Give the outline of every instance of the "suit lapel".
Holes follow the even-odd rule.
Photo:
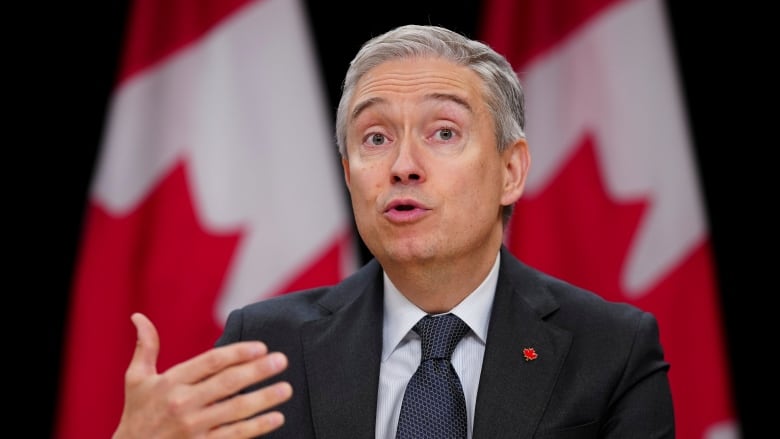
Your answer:
[[[326,317],[309,323],[303,330],[304,359],[315,434],[317,438],[374,437],[378,382],[382,343],[382,276],[378,265],[372,262],[361,274],[337,287],[318,305],[332,311]]]
[[[486,347],[476,405],[474,437],[507,438],[532,437],[552,392],[556,379],[570,346],[571,336],[568,332],[545,322],[544,318],[556,309],[557,305],[532,270],[520,264],[514,257],[503,251],[498,284],[491,315]],[[536,359],[526,360],[523,353],[523,348],[532,348],[537,355]]]

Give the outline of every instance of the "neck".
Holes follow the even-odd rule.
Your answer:
[[[462,301],[484,281],[493,266],[498,251],[497,247],[488,246],[486,250],[476,256],[443,260],[419,261],[409,264],[383,264],[385,271],[392,282],[406,298],[428,314],[444,313],[450,311]]]

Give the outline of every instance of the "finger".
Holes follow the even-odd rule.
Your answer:
[[[209,431],[224,425],[244,420],[261,412],[267,411],[290,398],[292,394],[292,387],[286,382],[278,383],[244,394],[238,393],[243,389],[275,375],[286,369],[288,363],[285,354],[274,352],[248,362],[231,366],[198,383],[178,387],[168,395],[165,411],[173,413],[187,413],[185,423],[187,431]],[[162,375],[167,380],[167,372]],[[253,432],[258,427],[252,427]]]
[[[282,413],[277,411],[270,411],[275,407],[291,398],[293,391],[292,386],[287,382],[280,382],[245,394],[241,394],[211,406],[205,414],[205,418],[210,425],[216,424],[221,426],[213,430],[209,437],[254,437],[268,433],[280,427],[284,422],[284,417]]]
[[[135,350],[127,371],[127,378],[130,380],[139,380],[144,377],[157,374],[156,364],[159,351],[159,335],[154,325],[146,316],[141,313],[136,312],[131,315],[131,320],[136,327],[137,339]]]
[[[264,381],[278,374],[287,368],[288,363],[285,355],[279,352],[274,352],[253,361],[233,366],[193,387],[192,391],[196,392],[195,400],[211,402],[223,400],[254,384]],[[254,400],[254,404],[249,409],[236,413],[229,417],[220,420],[220,422],[209,421],[215,423],[223,423],[247,417],[257,412],[269,409],[272,405],[266,404],[261,400]],[[279,403],[277,399],[269,398],[272,403]]]
[[[164,373],[174,382],[194,384],[204,380],[230,367],[250,362],[267,354],[268,350],[264,343],[257,341],[244,341],[210,349],[186,361],[173,366]]]
[[[285,420],[284,416],[281,412],[273,411],[256,416],[252,418],[231,424],[222,426],[217,429],[211,431],[208,436],[209,439],[234,438],[252,438],[266,434],[276,430],[284,424]]]
[[[287,382],[280,382],[246,393],[241,393],[211,405],[202,413],[203,426],[209,426],[227,424],[247,419],[260,413],[270,411],[282,403],[287,401],[292,397],[293,391],[292,386]]]

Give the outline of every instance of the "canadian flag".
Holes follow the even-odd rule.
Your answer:
[[[358,256],[325,95],[303,5],[297,0],[212,0],[165,2],[153,0],[133,1],[121,71],[112,98],[87,210],[69,312],[63,371],[55,434],[60,439],[108,438],[118,423],[123,403],[124,373],[135,346],[135,331],[129,317],[134,310],[146,313],[158,327],[161,339],[159,371],[210,348],[221,331],[227,313],[235,307],[300,288],[336,283],[357,268]]]
[[[488,0],[481,25],[481,38],[508,57],[525,84],[527,95],[527,127],[532,163],[524,197],[520,199],[507,236],[508,247],[525,261],[548,272],[595,291],[612,300],[630,302],[657,315],[666,356],[671,365],[669,374],[675,408],[677,437],[719,439],[740,437],[726,360],[719,297],[714,279],[712,251],[675,62],[663,0],[612,1],[608,0]]]

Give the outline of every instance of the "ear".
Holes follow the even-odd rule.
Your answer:
[[[348,158],[342,156],[341,161],[342,166],[344,174],[344,178],[347,186],[347,188],[351,190],[350,185],[350,179],[349,162]]]
[[[501,204],[506,206],[515,203],[522,195],[528,171],[531,163],[531,159],[527,141],[524,139],[519,139],[506,150],[502,153],[504,162],[504,179],[503,192],[501,198]]]

